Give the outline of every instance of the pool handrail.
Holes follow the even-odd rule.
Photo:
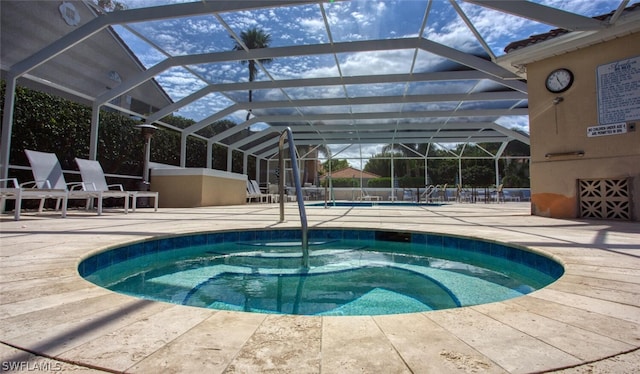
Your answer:
[[[305,269],[309,267],[308,235],[308,227],[305,207],[303,198],[296,153],[292,130],[288,126],[281,134],[279,138],[279,168],[281,176],[279,179],[280,222],[284,222],[284,171],[285,169],[283,152],[284,148],[285,135],[287,136],[295,188],[296,188],[296,196],[298,205],[301,224],[301,235],[302,253],[303,257],[302,261],[302,265]]]

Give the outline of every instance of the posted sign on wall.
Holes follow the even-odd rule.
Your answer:
[[[601,125],[610,124],[619,124],[624,122],[628,122],[640,119],[640,56],[630,58],[606,64],[597,67],[597,80],[598,110],[599,122]]]
[[[587,130],[587,136],[592,137],[612,135],[627,133],[627,123],[619,123],[617,124],[612,124],[596,126],[588,127]]]

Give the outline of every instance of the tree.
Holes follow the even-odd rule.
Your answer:
[[[389,144],[383,147],[382,151],[382,155],[394,153],[394,156],[401,158],[394,163],[396,174],[400,176],[416,176],[418,166],[416,160],[412,159],[405,159],[408,158],[420,156],[420,152],[425,150],[420,148],[420,144],[403,144],[395,143],[393,144]]]
[[[347,168],[349,165],[348,161],[345,159],[330,159],[322,164],[322,166],[325,172],[329,172],[329,171],[333,172]]]
[[[268,48],[271,41],[271,37],[270,34],[266,33],[261,29],[254,27],[246,31],[241,32],[240,37],[242,43],[236,40],[233,50],[244,51],[245,47],[248,49]],[[249,72],[249,82],[253,82],[258,72],[256,64],[256,60],[242,60],[241,64],[248,64]],[[262,59],[258,60],[262,64],[270,63],[272,59]],[[250,88],[249,93],[249,102],[252,103],[252,91]],[[251,113],[251,109],[249,109],[247,115],[246,120],[249,120]]]
[[[98,0],[97,2],[98,6],[104,10],[109,12],[112,11],[116,11],[125,10],[127,6],[123,3],[119,1],[111,0]]]

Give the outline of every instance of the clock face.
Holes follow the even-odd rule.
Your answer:
[[[546,80],[546,87],[550,92],[557,93],[565,91],[570,88],[573,82],[574,77],[571,71],[567,69],[557,69],[550,73]]]

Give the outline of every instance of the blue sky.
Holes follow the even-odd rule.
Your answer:
[[[362,0],[328,2],[282,8],[273,8],[221,14],[221,20],[211,15],[132,24],[132,28],[164,51],[160,51],[122,27],[115,28],[147,68],[166,58],[165,52],[174,56],[232,50],[234,43],[225,28],[225,24],[237,34],[251,27],[258,27],[271,34],[271,47],[328,43],[330,35],[334,42],[415,37],[419,35],[427,7],[431,4],[422,37],[467,52],[485,54],[481,45],[448,0],[421,1],[415,0]],[[420,50],[415,65],[411,65],[415,49],[359,53],[338,54],[339,67],[343,75],[383,74],[436,71],[450,62],[442,58]],[[477,82],[455,81],[444,86],[427,82],[419,84],[387,84],[347,87],[347,92],[340,86],[277,90],[254,90],[254,100],[278,100],[320,97],[369,96],[373,95],[432,92],[439,90],[467,92],[476,88]],[[508,43],[526,38],[533,34],[546,32],[555,27],[494,11],[460,1],[460,6],[486,41],[495,55],[500,56]],[[248,81],[247,65],[234,62],[172,68],[156,78],[173,100],[178,100],[209,84]],[[318,55],[276,59],[259,72],[256,80],[307,78],[338,76],[338,67],[333,55]],[[248,101],[246,92],[212,93],[180,110],[176,114],[199,121],[237,102]],[[619,0],[547,0],[539,2],[586,16],[593,16],[610,12],[618,6]],[[508,128],[517,128],[528,131],[528,119],[524,117],[503,117],[496,121]],[[129,8],[153,6],[183,1],[159,0],[121,0]],[[244,121],[246,111],[231,114],[227,119],[239,123]],[[322,10],[327,14],[329,35],[322,16]],[[346,107],[330,107],[333,112],[350,109]],[[444,108],[451,103],[441,103],[439,107]],[[373,148],[365,152],[377,152]]]

